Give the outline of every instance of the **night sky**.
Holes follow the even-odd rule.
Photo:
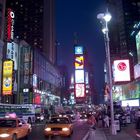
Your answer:
[[[101,31],[101,26],[98,20],[97,19],[97,14],[105,11],[105,0],[55,0],[55,13],[56,19],[55,17],[56,27],[56,38],[59,43],[60,43],[57,48],[58,48],[58,64],[64,65],[66,64],[68,71],[69,77],[72,72],[73,66],[72,59],[73,61],[73,54],[74,36],[74,32],[77,32],[78,38],[78,44],[81,45],[85,46],[87,50],[90,63],[92,63],[93,64],[95,85],[96,88],[99,95],[100,94],[101,95],[103,87],[104,81],[103,68],[105,57],[105,47],[103,37],[103,35]]]

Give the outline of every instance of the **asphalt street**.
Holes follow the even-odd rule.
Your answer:
[[[71,137],[54,136],[53,137],[45,138],[43,132],[44,126],[46,125],[42,124],[34,124],[32,127],[32,131],[30,135],[29,136],[28,140],[82,140],[83,136],[84,137],[88,130],[86,123],[82,121],[78,121],[80,122],[75,122],[74,125],[74,130],[72,135],[71,136]]]

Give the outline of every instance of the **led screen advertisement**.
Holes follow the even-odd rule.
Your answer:
[[[14,61],[14,70],[18,70],[17,69],[18,65],[17,67],[18,63],[18,44],[17,44],[13,42],[10,43],[9,41],[7,44],[7,54],[6,55],[7,59],[10,59]]]
[[[140,64],[140,30],[136,36],[136,44],[137,52],[138,64]]]
[[[137,105],[139,108],[139,99],[135,99],[137,100],[128,100],[122,101],[122,106],[124,107],[128,106],[128,105],[132,107],[132,106],[136,107]]]
[[[12,80],[13,74],[13,61],[11,60],[6,60],[5,62],[4,60],[3,67],[3,79],[2,94],[5,95],[11,95],[12,93],[12,84],[13,78]]]
[[[85,97],[85,84],[75,84],[75,96],[76,98],[80,98]]]
[[[75,46],[75,54],[83,54],[83,46]]]
[[[84,83],[84,70],[75,70],[75,83]]]
[[[140,96],[140,82],[132,82],[134,83],[130,83],[122,86],[122,92],[123,90],[122,96],[122,100],[133,99],[139,98]]]
[[[114,82],[119,82],[130,81],[130,69],[129,60],[125,59],[127,60],[115,60],[114,62],[114,66],[113,64],[114,68],[113,66],[114,69],[113,70]]]
[[[83,69],[84,67],[84,57],[82,56],[75,56],[75,69]]]

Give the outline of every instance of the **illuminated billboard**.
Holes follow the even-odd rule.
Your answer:
[[[12,82],[13,78],[12,80],[13,72],[13,61],[11,60],[6,60],[5,62],[4,60],[3,67],[3,79],[2,94],[5,95],[11,95],[12,93]]]
[[[7,17],[7,41],[10,41],[14,39],[14,21],[15,15],[12,9],[10,8],[8,8]]]
[[[14,70],[17,70],[18,65],[17,67],[18,63],[18,44],[13,42],[10,43],[9,41],[7,44],[7,51],[6,58],[9,59],[13,60],[14,62]]]
[[[134,107],[138,106],[139,108],[139,99],[134,99],[136,100],[128,100],[122,101],[122,105],[121,106],[125,107],[129,105],[130,106],[136,106]]]
[[[75,69],[83,69],[84,67],[84,57],[82,56],[75,56]]]
[[[84,70],[75,70],[75,83],[84,83]]]
[[[140,64],[140,30],[136,36],[136,44],[137,52],[138,64]]]
[[[75,46],[75,54],[83,54],[83,46]]]
[[[85,84],[75,84],[75,97],[78,98],[85,97]]]
[[[114,63],[114,71],[113,69],[114,82],[119,82],[130,81],[130,67],[129,60],[125,59],[127,60],[115,60]]]

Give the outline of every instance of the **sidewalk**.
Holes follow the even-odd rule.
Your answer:
[[[110,130],[111,129],[105,128],[101,128],[101,129],[104,133],[106,137],[106,140],[140,140],[140,138],[134,138],[128,134],[123,130],[120,131],[122,132],[117,132],[117,134],[115,135],[111,135]]]

